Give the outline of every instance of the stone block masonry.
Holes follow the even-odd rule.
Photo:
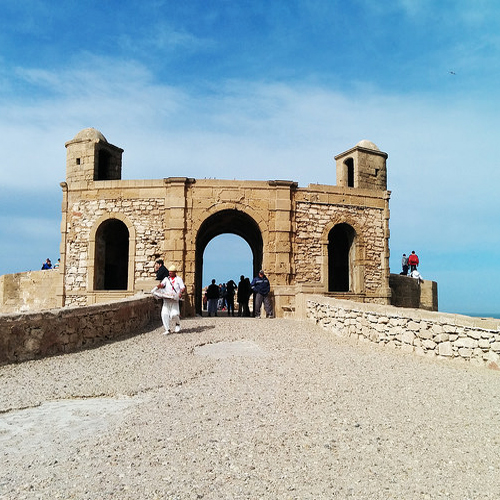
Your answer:
[[[65,353],[98,346],[108,341],[127,335],[139,333],[146,328],[159,325],[161,303],[150,296],[136,296],[116,302],[81,307],[74,307],[46,310],[41,312],[0,315],[0,365],[41,358],[47,356]]]
[[[320,296],[304,294],[300,299],[303,315],[322,327],[338,335],[365,341],[419,355],[445,359],[461,360],[499,370],[500,364],[500,320],[468,317],[460,315],[371,304],[363,304]]]
[[[0,276],[0,314],[7,313],[37,311],[44,309],[49,309],[57,307],[57,287],[61,279],[59,271],[55,269],[40,271],[31,271]]]

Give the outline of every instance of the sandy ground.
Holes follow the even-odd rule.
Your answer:
[[[477,367],[428,359],[341,339],[310,324],[295,321],[220,317],[183,320],[181,333],[163,336],[160,329],[87,351],[20,364],[0,367],[0,499],[7,499],[395,499],[500,499],[500,373]]]

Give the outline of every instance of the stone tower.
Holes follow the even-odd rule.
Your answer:
[[[86,128],[78,133],[72,140],[64,144],[67,149],[66,174],[66,183],[108,180],[121,180],[122,158],[123,149],[117,147],[107,142],[102,133],[93,128]]]
[[[388,155],[380,150],[375,144],[367,140],[362,140],[352,148],[345,152],[335,156],[336,164],[337,185],[341,187],[349,187],[363,189],[387,190],[387,184],[386,160]]]

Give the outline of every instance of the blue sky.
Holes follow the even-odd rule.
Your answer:
[[[391,271],[400,272],[400,254],[414,250],[420,255],[422,277],[438,281],[440,310],[469,313],[499,313],[500,271],[498,217],[499,156],[496,149],[500,117],[500,6],[497,1],[395,0],[390,2],[366,0],[252,1],[83,1],[2,0],[0,10],[0,274],[39,268],[47,256],[56,261],[59,252],[61,188],[65,175],[65,143],[85,127],[97,127],[111,143],[123,148],[123,179],[177,176],[249,179],[289,179],[304,187],[311,183],[336,184],[333,156],[367,138],[388,154],[388,186],[391,192]],[[230,263],[233,255],[247,255],[246,244],[234,237],[211,242],[205,256],[206,272],[218,280],[237,279],[245,263]]]

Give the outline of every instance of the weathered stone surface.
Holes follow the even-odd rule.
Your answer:
[[[461,347],[463,348],[459,348],[458,351],[459,355],[464,358],[470,358],[472,355],[473,350],[469,348]]]
[[[478,346],[482,349],[488,349],[490,348],[490,344],[489,340],[481,338],[478,342]]]
[[[434,336],[433,331],[430,329],[424,328],[426,329],[421,328],[418,332],[418,336],[422,339],[432,339]]]
[[[495,352],[500,352],[500,342],[496,341],[491,344],[491,350]]]
[[[451,342],[444,342],[439,344],[438,349],[438,354],[441,356],[453,356],[453,351]]]
[[[435,336],[436,335],[443,333],[443,326],[440,324],[433,324],[432,323],[431,330]]]
[[[450,335],[447,333],[442,333],[440,334],[439,334],[434,337],[434,341],[437,343],[445,342],[450,340]]]
[[[437,345],[434,341],[427,339],[422,342],[422,346],[426,349],[429,350],[433,350],[436,346]]]
[[[408,344],[413,345],[413,344],[415,337],[414,333],[412,332],[407,331],[402,333],[402,343],[404,344]]]
[[[472,349],[478,346],[478,341],[472,338],[467,337],[456,339],[455,346],[460,348],[462,347]]]

